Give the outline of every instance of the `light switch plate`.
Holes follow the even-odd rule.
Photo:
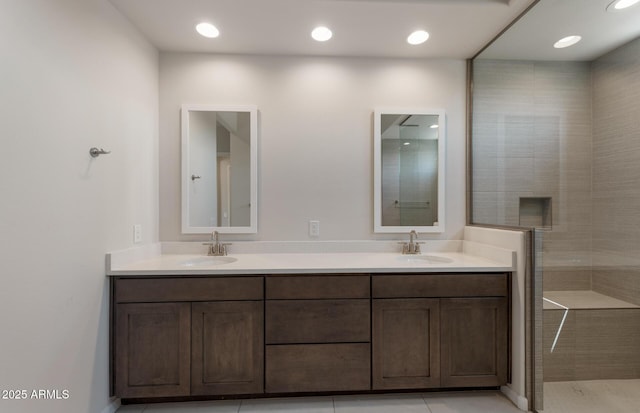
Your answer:
[[[320,222],[317,220],[310,220],[309,223],[309,236],[312,237],[319,237],[320,233]]]
[[[142,240],[142,228],[140,224],[135,224],[133,230],[133,242],[136,243],[140,243]]]

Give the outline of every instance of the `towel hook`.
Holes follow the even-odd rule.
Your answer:
[[[91,157],[95,158],[99,156],[100,155],[106,154],[110,154],[112,152],[110,151],[105,151],[105,150],[101,148],[99,149],[95,147],[92,147],[89,151]]]

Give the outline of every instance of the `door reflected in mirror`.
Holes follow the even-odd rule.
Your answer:
[[[207,233],[216,230],[223,233],[256,233],[257,226],[257,110],[254,106],[230,107],[203,105],[182,105],[182,233]]]
[[[410,110],[380,110],[375,112],[374,128],[375,156],[374,167],[375,177],[374,232],[406,232],[412,229],[422,232],[444,232],[444,113],[440,111]]]

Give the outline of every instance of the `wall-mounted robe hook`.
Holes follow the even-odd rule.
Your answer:
[[[92,147],[89,152],[91,157],[95,158],[99,156],[100,155],[106,154],[110,154],[112,152],[110,151],[105,151],[105,150],[101,148],[99,149],[95,147]]]

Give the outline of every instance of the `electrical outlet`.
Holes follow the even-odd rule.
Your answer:
[[[140,224],[136,224],[133,228],[133,239],[134,243],[140,243],[142,240],[142,228]]]
[[[317,220],[310,220],[309,223],[309,236],[312,237],[319,237],[320,233],[320,222]]]

